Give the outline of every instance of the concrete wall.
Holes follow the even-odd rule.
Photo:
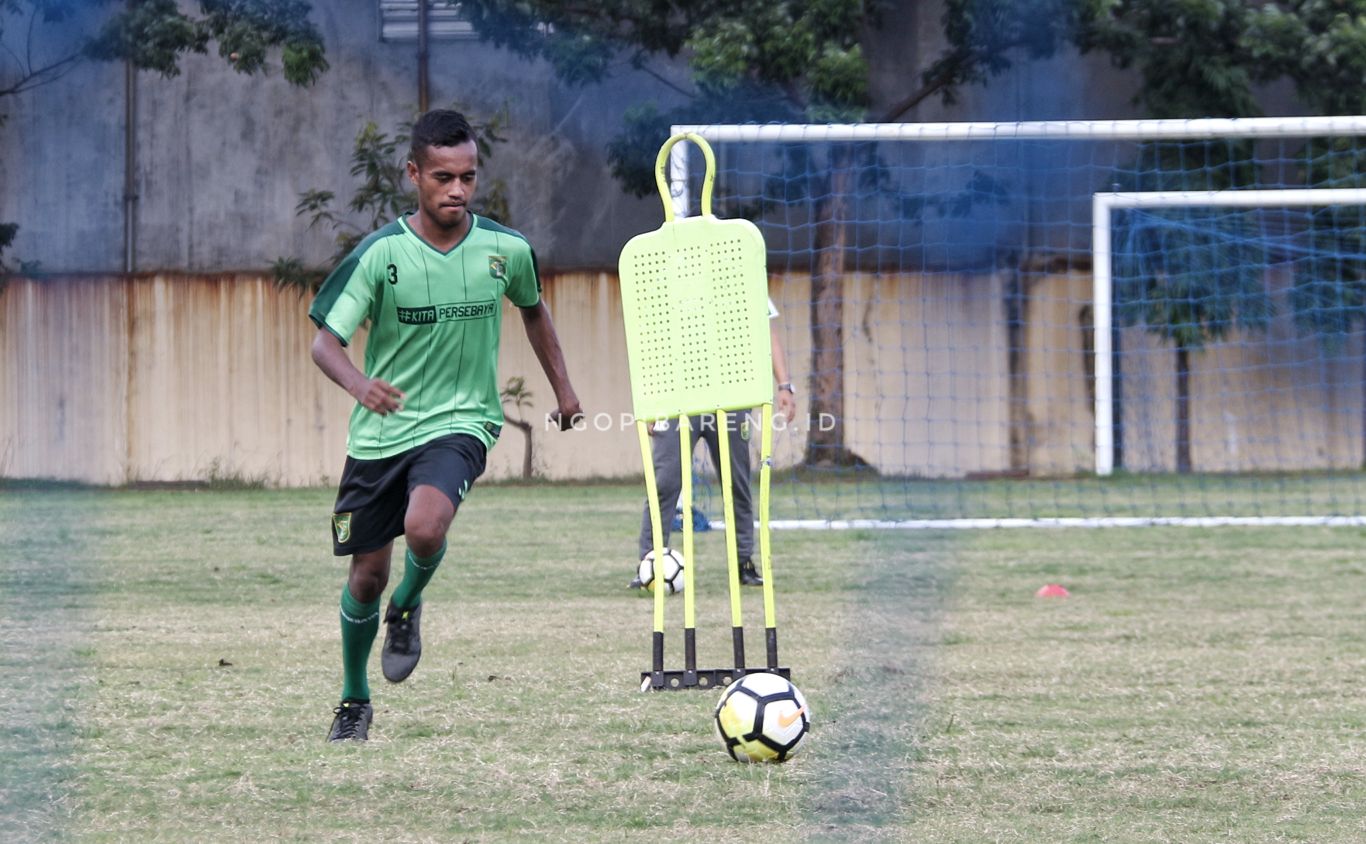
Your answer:
[[[322,33],[331,67],[311,89],[290,86],[279,72],[251,78],[234,73],[218,56],[188,56],[172,80],[147,72],[137,73],[137,269],[218,272],[267,268],[277,257],[293,255],[318,263],[333,252],[330,234],[309,228],[293,214],[300,192],[313,188],[334,190],[345,203],[356,183],[348,174],[353,138],[368,119],[389,130],[412,118],[417,104],[416,44],[380,42],[376,0],[314,1],[312,19]],[[607,173],[605,148],[628,106],[651,98],[670,103],[677,95],[658,80],[622,65],[606,84],[570,89],[555,82],[549,68],[472,40],[432,42],[430,65],[432,106],[458,104],[475,115],[488,115],[505,106],[510,110],[509,142],[498,146],[482,175],[507,181],[512,197],[512,224],[531,238],[545,267],[566,268],[614,266],[619,245],[648,223],[663,221],[657,198],[638,200],[623,195]],[[10,120],[0,131],[0,218],[22,225],[11,255],[40,262],[45,272],[115,272],[123,269],[124,71],[120,63],[83,63],[58,82],[0,101]],[[58,55],[73,32],[95,30],[104,13],[95,3],[63,27],[38,27],[33,48],[41,55]],[[10,25],[8,41],[20,37]]]
[[[324,263],[334,250],[330,232],[309,228],[293,213],[301,191],[333,190],[340,211],[356,185],[348,171],[354,134],[369,119],[390,132],[415,112],[417,97],[416,44],[380,42],[377,0],[314,1],[312,19],[322,34],[331,67],[311,89],[292,87],[279,74],[243,77],[215,55],[184,57],[179,75],[169,80],[151,72],[137,73],[135,270],[178,272],[259,272],[284,255]],[[485,182],[502,178],[511,190],[513,226],[528,234],[547,270],[613,269],[622,243],[662,220],[657,198],[624,196],[607,169],[606,149],[628,108],[653,100],[668,109],[682,97],[663,81],[621,62],[603,84],[577,88],[558,83],[547,66],[471,40],[443,40],[431,44],[431,105],[457,104],[474,115],[488,115],[505,106],[511,114],[508,139],[484,165]],[[46,273],[121,272],[124,264],[125,84],[122,64],[89,62],[51,84],[0,101],[10,120],[0,128],[0,219],[22,225],[9,258],[39,262]],[[964,87],[953,106],[934,96],[902,117],[909,121],[1132,117],[1133,76],[1114,69],[1106,57],[1065,50],[1044,61],[1022,59],[988,85]],[[942,1],[904,2],[886,12],[882,29],[867,34],[875,116],[922,84],[921,72],[943,52]],[[35,29],[34,63],[61,55],[81,33],[95,32],[109,10],[104,4],[81,4],[70,22]],[[1046,184],[1012,185],[1030,204],[1057,192],[1050,175]],[[1291,92],[1284,84],[1266,91],[1269,113],[1285,113]],[[681,64],[655,61],[651,68],[685,88],[690,84]],[[0,49],[0,83],[16,70],[14,57]],[[10,18],[5,43],[20,46],[23,30]],[[1094,185],[1077,185],[1079,203]]]
[[[1131,101],[1137,85],[1133,75],[1114,69],[1104,55],[1081,56],[1068,46],[1049,59],[1032,61],[1022,56],[1014,57],[1013,66],[984,86],[965,86],[958,92],[955,104],[946,104],[937,94],[899,118],[906,122],[927,122],[971,120],[1005,121],[1055,119],[1116,119],[1136,116]],[[922,73],[947,50],[943,34],[944,0],[921,0],[898,3],[885,14],[881,28],[866,35],[867,53],[872,71],[873,114],[880,117],[889,108],[923,85]]]
[[[259,271],[283,255],[322,263],[333,251],[328,232],[308,229],[293,213],[300,192],[318,187],[348,198],[355,182],[347,173],[353,137],[367,119],[389,131],[413,115],[417,100],[416,44],[380,42],[376,0],[314,1],[312,19],[322,34],[331,67],[311,89],[291,87],[278,72],[249,78],[236,73],[217,55],[184,57],[180,75],[169,80],[151,72],[137,73],[136,268],[141,271]],[[431,45],[431,102],[487,115],[506,105],[511,115],[508,139],[485,164],[485,177],[505,179],[513,195],[512,224],[530,237],[547,269],[610,269],[624,240],[661,220],[657,199],[625,197],[607,171],[606,148],[628,107],[654,100],[667,109],[682,96],[660,80],[620,63],[605,83],[579,88],[558,84],[547,66],[471,40],[443,40]],[[56,273],[120,271],[123,267],[124,71],[120,63],[83,63],[59,81],[1,101],[10,121],[0,129],[0,220],[18,221],[22,227],[11,254]],[[933,97],[903,116],[908,121],[1132,117],[1133,78],[1112,68],[1105,57],[1064,50],[1048,61],[1022,61],[986,86],[964,87],[955,106]],[[898,3],[868,40],[876,115],[921,85],[920,72],[942,53],[942,2]],[[81,33],[96,31],[108,8],[88,3],[66,25],[38,27],[33,40],[36,59],[57,56]],[[656,62],[652,68],[687,88],[687,70],[678,64]],[[15,71],[13,58],[0,51],[0,79]],[[1277,88],[1271,95],[1273,114],[1288,92]],[[6,42],[22,37],[11,18]]]

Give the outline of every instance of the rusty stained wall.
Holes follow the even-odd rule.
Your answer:
[[[335,484],[344,458],[347,421],[354,402],[315,368],[308,352],[315,330],[307,318],[308,299],[276,290],[271,279],[255,274],[177,276],[157,274],[130,279],[85,277],[11,281],[0,303],[0,476],[82,481],[99,484],[243,479],[277,487]],[[549,477],[627,476],[640,471],[634,429],[617,421],[629,404],[620,304],[614,277],[591,273],[562,276],[547,283],[546,292],[584,408],[605,415],[585,431],[561,434],[547,430],[542,420],[556,406],[514,308],[505,302],[500,381],[523,374],[532,393],[536,467]],[[524,436],[510,425],[489,458],[489,478],[520,476]],[[363,332],[349,348],[354,361],[364,354]]]
[[[56,478],[103,483],[119,483],[127,476],[128,318],[127,285],[99,278],[37,284],[20,280],[8,281],[0,303],[0,476]]]
[[[544,417],[556,407],[554,396],[526,337],[518,309],[505,301],[499,367],[500,387],[511,377],[523,376],[533,403],[525,415],[532,424],[534,467],[539,475],[554,478],[589,478],[629,476],[640,472],[640,459],[634,426],[621,422],[621,415],[631,409],[620,295],[615,276],[604,273],[567,273],[545,280],[543,295],[554,320],[572,382],[586,415],[583,429],[564,433],[549,427]],[[505,426],[498,445],[489,455],[488,478],[520,477],[525,436],[511,425]],[[504,408],[510,417],[520,412]]]
[[[1020,457],[1011,460],[1011,371],[1005,300],[1009,280],[1004,271],[988,274],[848,275],[844,317],[846,444],[885,474],[931,477],[1014,475],[1053,477],[1088,473],[1095,465],[1092,279],[1089,273],[1059,272],[1026,274],[1016,380],[1023,411],[1017,420]],[[1192,356],[1192,459],[1196,471],[1220,472],[1355,469],[1363,464],[1363,342],[1360,333],[1332,346],[1296,331],[1288,298],[1289,277],[1276,271],[1267,278],[1276,313],[1266,333],[1238,333]],[[1121,330],[1123,393],[1124,469],[1141,472],[1175,472],[1175,354],[1141,325]],[[804,277],[778,277],[771,286],[789,322],[783,327],[794,377],[800,382],[810,363],[809,327],[806,320],[809,283]],[[775,453],[779,467],[799,461],[804,439],[778,437]]]
[[[904,276],[855,274],[846,279],[844,340],[846,376],[845,411],[849,418],[846,445],[885,474],[949,477],[1002,471],[1008,464],[1007,377],[1001,282],[996,275],[937,274]]]
[[[0,476],[76,480],[100,484],[223,478],[290,486],[334,484],[341,466],[351,399],[317,370],[308,356],[314,329],[306,316],[308,301],[255,274],[167,275],[11,281],[0,302]],[[1011,380],[1004,300],[1008,278],[995,275],[848,276],[844,314],[846,442],[886,474],[944,477],[1011,473]],[[1194,355],[1193,458],[1198,470],[1355,468],[1362,460],[1362,352],[1359,337],[1329,352],[1298,335],[1283,306],[1268,333]],[[618,287],[611,273],[562,273],[546,280],[546,294],[584,410],[588,411],[587,431],[550,432],[542,421],[555,402],[513,308],[505,303],[500,384],[516,374],[527,378],[537,473],[550,478],[638,477],[640,457],[633,427]],[[1090,276],[1076,273],[1035,275],[1028,282],[1015,395],[1024,397],[1018,438],[1026,473],[1039,476],[1085,473],[1092,467],[1094,437],[1088,339]],[[1123,330],[1125,466],[1138,472],[1173,469],[1174,355],[1139,327]],[[775,466],[794,466],[804,450],[810,362],[809,278],[779,274],[769,284],[797,393],[798,420],[774,436]],[[521,473],[524,434],[509,425],[490,456],[488,478],[514,478]],[[1271,286],[1282,301],[1286,279],[1273,276]],[[363,339],[351,347],[359,360]]]
[[[1093,339],[1092,280],[1089,273],[1054,273],[1028,276],[1022,279],[1025,295],[1021,376],[1025,395],[1025,410],[1021,440],[1029,473],[1042,476],[1063,476],[1092,470],[1095,464]]]
[[[277,292],[268,278],[224,274],[187,279],[161,275],[129,283],[128,481],[163,481],[226,477],[287,485],[318,484],[336,472],[339,465],[335,443],[344,433],[351,400],[317,372],[308,355],[314,331],[306,316],[307,301],[294,294]]]
[[[158,275],[129,279],[89,278],[13,281],[0,303],[0,335],[6,364],[0,371],[4,410],[0,410],[0,474],[107,484],[236,478],[285,485],[317,483],[336,471],[336,437],[343,437],[350,400],[315,371],[307,353],[312,334],[303,299],[276,291],[269,280],[255,275],[176,276]]]
[[[1240,332],[1191,355],[1191,456],[1197,472],[1268,472],[1359,468],[1363,462],[1363,345],[1360,333],[1334,345],[1301,334],[1294,325],[1288,294],[1291,280],[1286,272],[1274,270],[1267,279],[1275,313],[1266,332]],[[1091,276],[1081,273],[1037,276],[1029,285],[1024,376],[1028,393],[1027,447],[1030,474],[1044,476],[1084,473],[1094,466]],[[1138,472],[1173,472],[1176,466],[1176,366],[1174,350],[1140,325],[1120,330],[1118,371],[1122,390],[1118,416],[1123,428],[1123,468]]]
[[[1281,270],[1268,275],[1274,315],[1265,334],[1236,334],[1228,341],[1191,354],[1191,458],[1196,469],[1218,472],[1247,471],[1281,472],[1308,469],[1357,469],[1363,465],[1363,346],[1360,332],[1332,345],[1300,334],[1294,326],[1288,295],[1291,278]],[[1122,347],[1125,468],[1137,471],[1174,471],[1176,380],[1174,351],[1140,327],[1130,327],[1123,330]]]

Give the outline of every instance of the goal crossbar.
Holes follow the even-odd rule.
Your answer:
[[[1292,117],[986,122],[831,124],[680,124],[671,126],[670,135],[693,132],[711,142],[774,142],[797,143],[899,141],[914,142],[1057,139],[1102,141],[1187,140],[1230,138],[1353,136],[1366,136],[1366,115],[1350,116],[1310,116]],[[686,145],[678,145],[670,152],[670,191],[676,216],[684,217],[689,214],[687,195],[688,161]]]
[[[1310,116],[1298,117],[1041,121],[839,124],[731,124],[673,125],[670,133],[691,132],[716,142],[806,142],[992,140],[1012,139],[1167,140],[1266,137],[1305,137],[1366,134],[1366,116]]]

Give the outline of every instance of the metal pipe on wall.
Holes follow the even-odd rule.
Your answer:
[[[125,60],[125,119],[124,194],[123,198],[124,212],[124,273],[133,273],[136,268],[137,228],[137,207],[138,197],[136,191],[137,141],[137,69],[131,60]]]
[[[428,39],[429,0],[419,0],[418,5],[418,102],[419,112],[427,112],[429,105]]]

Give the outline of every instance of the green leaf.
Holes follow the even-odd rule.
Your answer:
[[[179,61],[186,53],[206,53],[210,42],[216,42],[219,53],[235,70],[248,75],[267,71],[270,52],[280,47],[285,78],[294,85],[311,85],[328,67],[320,35],[307,18],[312,5],[304,0],[200,0],[203,17],[193,17],[182,11],[176,0],[139,0],[116,14],[85,45],[84,54],[98,60],[131,60],[135,66],[171,77],[179,75]]]

